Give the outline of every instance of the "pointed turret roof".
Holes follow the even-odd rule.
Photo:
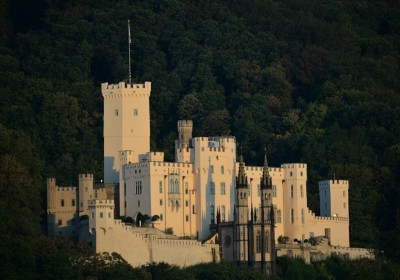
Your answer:
[[[236,188],[247,188],[247,177],[245,173],[244,166],[243,157],[242,152],[239,158],[240,158],[239,166],[239,170],[238,175],[236,179]]]
[[[267,151],[268,150],[264,149],[264,163],[262,176],[261,181],[261,189],[272,189],[272,179],[269,174],[269,170],[267,156]]]

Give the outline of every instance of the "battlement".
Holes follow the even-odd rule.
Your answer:
[[[349,218],[345,217],[341,217],[323,216],[316,216],[314,212],[312,212],[309,208],[308,210],[308,214],[312,216],[315,220],[324,221],[341,221],[348,222],[349,220]]]
[[[349,221],[349,218],[341,217],[332,217],[318,216],[313,217],[317,220],[322,220],[337,221]]]
[[[84,179],[89,180],[93,180],[94,177],[93,174],[79,174],[79,180],[86,180]]]
[[[329,180],[319,181],[319,185],[320,187],[334,185],[347,185],[347,186],[349,185],[349,181],[347,180],[340,180],[337,179],[333,180]]]
[[[245,166],[245,170],[248,171],[261,171],[263,170],[263,166]],[[269,172],[281,172],[281,168],[277,167],[270,167],[268,168]]]
[[[307,164],[303,163],[284,163],[286,164],[281,164],[281,168],[288,169],[306,168],[307,168]]]
[[[121,82],[118,84],[114,84],[102,83],[101,89],[102,91],[103,98],[112,98],[121,97],[122,95],[126,97],[148,97],[150,96],[151,88],[151,84],[150,82],[146,82],[143,84],[126,84],[125,82]]]
[[[108,84],[107,82],[101,84],[101,90],[104,91],[122,90],[125,89],[144,89],[151,90],[151,82],[146,82],[143,84],[131,84],[123,82],[121,82],[117,84]]]
[[[193,138],[195,142],[200,142],[217,141],[231,142],[235,143],[235,137],[233,136],[223,136],[219,137],[197,137]]]
[[[157,166],[172,167],[176,167],[174,168],[181,167],[191,167],[194,165],[191,163],[183,163],[167,162],[153,162],[153,166]]]
[[[193,127],[193,121],[191,120],[178,120],[178,128],[183,127]]]
[[[93,199],[88,201],[90,202],[88,203],[89,207],[104,206],[109,206],[114,207],[114,200],[101,200]]]
[[[50,183],[56,183],[56,178],[47,178],[47,182]]]

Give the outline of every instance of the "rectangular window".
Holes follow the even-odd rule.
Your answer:
[[[346,209],[346,202],[343,203],[343,208]]]
[[[135,184],[135,194],[142,194],[142,181],[136,181]]]
[[[303,198],[303,185],[300,185],[300,188],[301,198]]]
[[[189,205],[189,203],[187,199],[185,202],[185,206],[188,207]]]
[[[138,207],[140,207],[140,200],[138,200]]]
[[[61,199],[61,207],[64,207],[64,199]]]
[[[294,210],[292,207],[291,212],[291,223],[294,223]]]
[[[189,220],[189,216],[187,214],[185,218],[186,220],[187,223]]]
[[[277,195],[276,185],[272,185],[272,196],[274,197],[278,196]]]
[[[92,211],[91,216],[91,218],[94,219],[94,213]]]
[[[160,221],[163,221],[163,214],[160,214]]]
[[[221,173],[223,176],[224,172],[224,166],[222,164],[221,169]]]
[[[58,221],[58,226],[61,226],[62,224],[62,220],[60,218]]]
[[[75,206],[75,199],[72,199],[72,206]]]
[[[161,180],[159,183],[159,193],[161,194],[163,192],[163,188]]]
[[[210,182],[210,195],[215,195],[215,183],[214,182]]]
[[[100,218],[103,218],[103,212],[100,212]]]
[[[346,191],[343,191],[343,197],[346,197]]]
[[[109,211],[108,216],[108,218],[111,218],[111,213]]]
[[[220,185],[220,193],[221,195],[225,195],[226,191],[225,190],[225,182],[221,182]]]
[[[164,205],[163,204],[163,200],[161,198],[160,200],[160,206]]]
[[[221,207],[221,221],[224,222],[225,222],[225,207],[223,204]]]
[[[138,116],[138,109],[133,109],[133,114],[134,116]]]
[[[188,184],[189,183],[185,182],[185,194],[188,194],[189,189],[188,188]]]
[[[277,211],[277,223],[281,223],[281,211],[279,208]]]
[[[115,116],[119,116],[117,115],[119,114],[117,109],[115,109]]]
[[[291,186],[291,198],[293,198],[294,194],[294,188],[292,184]]]
[[[192,214],[195,214],[195,205],[192,205]]]
[[[291,178],[293,175],[293,173],[291,171],[290,174]]]
[[[302,224],[306,223],[305,222],[305,217],[304,208],[301,209],[301,214]]]

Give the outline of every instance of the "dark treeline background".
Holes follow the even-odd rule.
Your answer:
[[[40,236],[45,206],[45,177],[53,176],[62,185],[76,185],[78,173],[91,172],[100,180],[103,173],[102,105],[100,82],[116,83],[128,78],[128,48],[127,19],[131,20],[132,40],[133,78],[135,82],[152,81],[151,112],[151,148],[165,152],[168,160],[172,160],[177,119],[194,119],[194,136],[234,135],[243,152],[247,164],[262,164],[263,148],[267,147],[271,164],[277,166],[285,162],[304,162],[308,164],[309,208],[319,213],[317,181],[333,177],[350,180],[349,202],[352,245],[379,249],[392,260],[400,261],[400,55],[400,1],[328,1],[312,0],[274,1],[170,0],[166,1],[48,0],[0,0],[0,178],[1,197],[0,202],[0,256],[11,261],[20,250],[26,252],[20,261],[33,264],[34,259],[25,259],[36,250],[30,245]]]

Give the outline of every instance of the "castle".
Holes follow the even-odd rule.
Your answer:
[[[184,252],[198,252],[198,262],[212,261],[220,258],[246,262],[251,261],[263,263],[275,255],[275,245],[280,246],[279,254],[298,254],[307,258],[312,250],[306,243],[310,238],[325,237],[330,248],[350,248],[348,198],[349,182],[345,180],[327,180],[319,183],[321,216],[316,216],[307,206],[307,165],[303,163],[286,163],[278,167],[268,167],[266,156],[264,166],[245,166],[244,160],[237,161],[236,140],[233,136],[211,137],[192,137],[193,123],[189,120],[179,120],[177,126],[177,139],[175,143],[175,162],[164,162],[164,152],[150,152],[150,104],[151,83],[131,84],[121,82],[117,84],[102,83],[101,88],[104,99],[104,183],[95,184],[91,174],[79,174],[79,188],[65,188],[56,186],[54,177],[47,180],[48,205],[48,232],[50,236],[61,234],[76,238],[83,238],[93,242],[96,252],[107,251],[117,251],[131,263],[137,265],[155,261],[170,261],[179,265],[188,264],[189,257],[170,260],[170,248],[178,248]],[[276,236],[297,242],[292,247],[276,244]],[[143,253],[128,252],[126,246],[131,242],[138,248],[143,245]],[[113,217],[131,217],[137,226],[131,226]],[[351,256],[367,256],[368,252],[356,253],[352,252]]]

